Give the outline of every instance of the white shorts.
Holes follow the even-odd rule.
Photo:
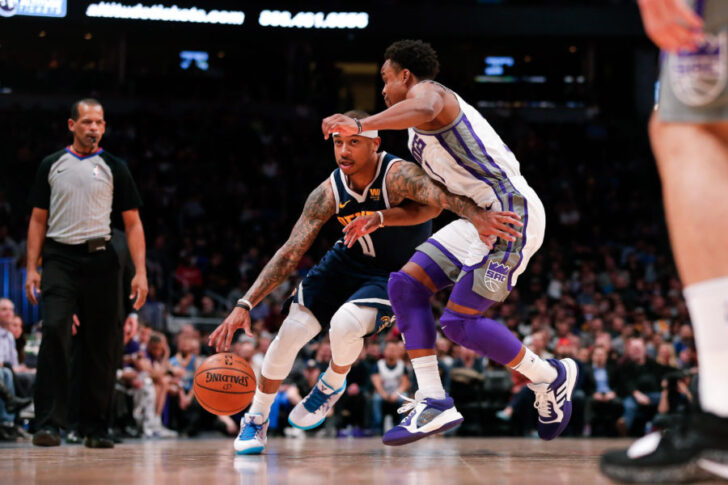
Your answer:
[[[437,232],[416,249],[430,257],[453,282],[457,282],[470,271],[475,271],[473,287],[473,291],[483,297],[498,302],[504,301],[517,281],[518,277],[525,269],[530,259],[540,247],[543,241],[545,230],[545,210],[540,200],[534,191],[525,183],[516,187],[522,195],[525,203],[512,209],[520,215],[524,224],[522,237],[512,244],[499,238],[493,250],[489,250],[479,237],[477,230],[469,221],[462,219],[452,222]]]

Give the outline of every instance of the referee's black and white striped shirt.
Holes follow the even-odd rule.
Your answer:
[[[84,243],[91,239],[102,238],[111,239],[111,218],[112,210],[119,213],[141,207],[141,199],[127,166],[123,161],[101,149],[95,153],[87,156],[79,156],[68,147],[45,158],[39,167],[30,197],[31,206],[49,211],[46,237],[63,244],[75,245]]]

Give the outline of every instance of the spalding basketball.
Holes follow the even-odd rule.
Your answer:
[[[195,397],[202,407],[216,415],[230,415],[238,413],[247,407],[253,398],[256,387],[255,375],[249,364],[239,356],[229,353],[220,353],[207,358],[199,367],[194,378],[194,385]]]

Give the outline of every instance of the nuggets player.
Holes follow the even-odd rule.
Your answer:
[[[289,420],[292,425],[304,429],[311,429],[321,424],[346,387],[346,376],[362,349],[364,337],[384,330],[390,323],[393,312],[387,295],[388,274],[404,264],[417,245],[425,241],[431,232],[430,219],[446,208],[478,225],[485,239],[493,235],[515,239],[519,233],[508,224],[519,224],[516,213],[484,212],[468,199],[450,194],[435,184],[416,164],[404,161],[386,152],[378,152],[380,141],[375,130],[344,136],[334,135],[334,151],[338,168],[310,194],[289,238],[265,267],[245,296],[227,318],[210,336],[210,342],[218,351],[229,348],[234,332],[241,327],[251,336],[249,310],[288,277],[311,245],[323,224],[335,216],[344,226],[357,216],[373,213],[383,228],[370,236],[361,237],[358,244],[348,247],[341,239],[305,277],[290,300],[290,311],[264,357],[260,380],[250,410],[241,420],[241,430],[233,445],[237,454],[258,454],[265,448],[269,410],[282,380],[289,374],[298,351],[328,325],[332,354],[330,365],[311,392],[290,413]],[[352,117],[366,118],[365,112],[349,112]],[[396,210],[383,217],[382,211],[399,205]]]
[[[459,417],[452,400],[445,392],[438,372],[435,348],[436,329],[429,301],[436,291],[453,285],[451,295],[440,321],[444,334],[454,342],[476,351],[523,374],[531,380],[539,416],[538,431],[542,439],[550,440],[562,433],[571,416],[571,395],[579,371],[573,359],[544,361],[528,349],[502,324],[482,316],[492,304],[504,301],[532,256],[542,244],[545,226],[545,214],[541,201],[520,173],[518,161],[481,114],[454,92],[433,80],[439,69],[437,55],[430,45],[421,41],[402,40],[387,48],[381,73],[384,83],[383,96],[389,109],[362,120],[339,114],[323,119],[322,128],[325,138],[335,132],[350,136],[364,130],[408,129],[410,151],[429,176],[444,185],[450,192],[468,197],[481,207],[515,211],[522,219],[521,240],[499,238],[492,249],[482,242],[473,226],[463,219],[453,222],[422,243],[405,267],[389,276],[389,297],[420,387],[414,401],[404,408],[409,414],[382,438],[385,444],[396,445],[408,443],[449,428]],[[351,231],[371,230],[371,219],[365,220]]]

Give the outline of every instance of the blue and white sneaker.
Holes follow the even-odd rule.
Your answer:
[[[430,435],[448,430],[462,423],[464,418],[455,408],[453,399],[446,395],[445,399],[424,398],[418,390],[414,399],[404,398],[407,402],[397,410],[399,414],[409,413],[402,421],[384,434],[382,440],[385,445],[395,446],[407,444],[418,440]]]
[[[551,359],[546,360],[557,370],[557,377],[552,383],[528,384],[529,388],[535,392],[535,401],[534,406],[538,411],[539,416],[538,425],[538,436],[544,440],[551,440],[559,436],[564,430],[568,424],[572,413],[572,393],[578,378],[578,367],[574,359],[566,358],[561,360]]]
[[[329,411],[343,394],[343,392],[346,388],[346,380],[340,389],[335,389],[324,382],[322,378],[319,378],[318,382],[307,396],[299,403],[294,408],[290,413],[288,418],[289,424],[298,429],[307,430],[315,428],[324,422]]]
[[[264,449],[267,442],[267,431],[269,424],[268,420],[263,421],[263,416],[260,414],[250,414],[246,413],[241,420],[241,428],[239,433],[234,442],[234,448],[237,455],[243,455],[260,454]]]

